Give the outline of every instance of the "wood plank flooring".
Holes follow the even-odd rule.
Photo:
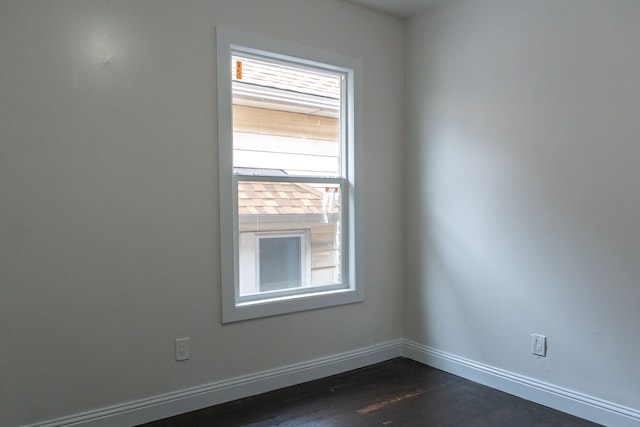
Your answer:
[[[354,371],[204,409],[147,424],[143,427],[274,426],[330,426],[334,427],[395,426],[512,426],[516,427],[553,426],[571,427],[592,426],[596,424],[541,406],[407,359],[399,358]]]

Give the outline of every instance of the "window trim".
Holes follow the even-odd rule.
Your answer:
[[[364,287],[362,229],[362,117],[362,65],[360,60],[342,55],[309,48],[290,43],[242,32],[216,27],[218,135],[219,198],[222,319],[225,323],[359,302],[364,301]],[[342,249],[342,257],[345,287],[323,287],[319,290],[312,288],[306,293],[247,301],[240,298],[238,278],[239,264],[238,255],[239,245],[238,238],[237,191],[233,191],[238,179],[233,171],[232,77],[230,68],[232,52],[238,52],[265,57],[277,60],[291,61],[314,68],[321,68],[346,73],[347,85],[342,102],[347,119],[342,127],[343,148],[342,167],[346,169],[346,180],[343,184],[343,207],[346,220],[345,239],[347,247]],[[322,177],[321,180],[336,178]]]

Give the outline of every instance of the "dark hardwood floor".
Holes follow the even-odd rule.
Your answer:
[[[520,427],[543,426],[596,426],[596,424],[518,398],[407,359],[400,358],[342,374],[208,408],[146,424],[145,427],[266,426],[455,426],[515,426]]]

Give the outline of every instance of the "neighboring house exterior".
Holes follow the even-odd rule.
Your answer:
[[[234,170],[245,175],[278,176],[293,174],[308,176],[329,176],[337,174],[340,166],[339,88],[339,78],[278,68],[247,58],[233,58],[233,76]],[[340,196],[338,188],[310,183],[276,181],[239,181],[238,186],[238,216],[239,276],[240,296],[272,290],[336,283],[340,281]],[[271,76],[265,84],[264,75]]]
[[[292,243],[290,239],[298,239],[301,286],[305,286],[333,283],[339,280],[339,254],[336,243],[339,224],[338,207],[334,200],[337,195],[331,190],[327,192],[299,183],[288,184],[276,183],[240,183],[238,204],[239,208],[240,286],[242,295],[268,290],[260,287],[258,276],[260,263],[260,243],[265,244],[263,239],[280,239],[284,246],[289,241],[288,249]],[[255,207],[258,198],[262,207]],[[272,251],[275,244],[271,244]]]

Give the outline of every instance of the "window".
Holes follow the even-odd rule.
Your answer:
[[[360,151],[357,110],[361,67],[358,60],[243,33],[217,29],[217,60],[222,286],[223,321],[228,322],[363,301],[361,248],[358,242],[361,182],[358,178]]]
[[[239,295],[244,296],[264,292],[310,286],[310,249],[308,243],[309,230],[302,230],[298,231],[258,233],[254,232],[241,232],[239,236]]]
[[[299,287],[303,286],[303,274],[304,268],[302,265],[301,239],[298,237],[273,237],[259,239],[259,270],[258,274],[259,292],[266,292]]]

